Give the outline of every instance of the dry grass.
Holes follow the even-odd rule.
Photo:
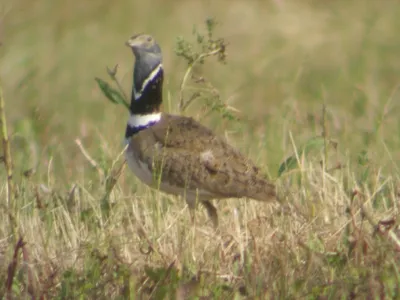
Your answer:
[[[62,3],[49,0],[33,1],[16,0],[2,4],[4,14],[0,66],[12,147],[17,196],[15,213],[24,243],[14,245],[4,199],[1,206],[3,218],[0,224],[0,283],[0,292],[14,298],[74,299],[169,298],[184,299],[194,297],[221,299],[309,298],[314,299],[399,297],[398,227],[400,120],[398,34],[400,9],[395,1],[308,1],[298,5],[296,1],[208,1],[119,1],[117,5],[107,1],[73,1]],[[132,33],[145,31],[154,35],[163,48],[166,69],[165,110],[178,112],[179,83],[185,71],[185,63],[174,55],[175,40],[178,35],[190,37],[193,25],[201,25],[210,14],[220,22],[217,33],[228,41],[228,63],[224,67],[211,61],[199,70],[213,83],[226,103],[240,110],[238,122],[227,121],[214,114],[202,121],[249,155],[276,180],[285,205],[268,205],[242,200],[226,200],[217,203],[220,214],[220,232],[214,232],[203,209],[197,212],[196,227],[191,226],[188,210],[183,202],[144,187],[125,169],[118,175],[125,123],[124,107],[110,105],[95,85],[94,77],[103,76],[106,67],[118,63],[124,89],[130,91],[132,55],[122,44]],[[328,157],[318,151],[299,157],[298,169],[279,176],[277,170],[286,157],[322,131],[322,103],[327,106],[326,119],[328,137],[338,141],[338,149],[329,148]],[[94,169],[76,143],[76,138],[99,167]],[[0,186],[1,200],[6,196],[6,173],[0,172],[4,183]],[[194,105],[186,114],[199,117],[198,106]],[[327,157],[326,171],[319,163]],[[110,184],[117,178],[117,182],[111,191]]]

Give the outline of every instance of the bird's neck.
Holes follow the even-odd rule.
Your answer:
[[[131,103],[130,108],[131,114],[142,115],[150,114],[159,112],[162,101],[163,72],[162,64],[160,64],[148,72],[147,76],[140,76],[135,69],[134,76],[135,81],[134,81],[132,93],[131,98]]]
[[[159,64],[145,76],[144,75],[142,80],[140,74],[136,74],[134,71],[134,81],[131,99],[130,112],[130,117],[127,124],[125,138],[127,140],[135,134],[142,130],[147,128],[157,123],[161,118],[160,107],[162,103],[163,68],[161,64]]]
[[[145,114],[143,115],[131,114],[129,119],[128,120],[126,128],[125,136],[125,140],[128,142],[131,137],[142,130],[143,130],[157,123],[161,120],[161,112],[153,112],[155,113]]]

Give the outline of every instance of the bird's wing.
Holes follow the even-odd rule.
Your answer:
[[[144,132],[140,132],[132,138],[138,140],[136,145],[141,145],[142,161],[146,162],[151,170],[159,175],[161,182],[192,190],[196,190],[210,198],[249,197],[257,200],[266,201],[275,197],[275,187],[265,179],[254,164],[237,150],[218,137],[210,130],[191,118],[176,116],[164,115],[162,121],[154,125]]]

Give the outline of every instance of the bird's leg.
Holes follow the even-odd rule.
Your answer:
[[[210,201],[201,201],[202,205],[206,208],[208,214],[213,224],[214,228],[218,228],[218,214],[216,209]]]
[[[196,204],[196,200],[194,200],[190,198],[186,197],[186,202],[188,205],[190,215],[192,224],[193,227],[195,224],[195,216]]]

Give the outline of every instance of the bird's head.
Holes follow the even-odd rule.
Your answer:
[[[161,59],[161,50],[159,46],[153,37],[147,34],[139,34],[132,36],[126,43],[127,46],[131,48],[137,60],[148,55],[155,57],[160,57]]]

